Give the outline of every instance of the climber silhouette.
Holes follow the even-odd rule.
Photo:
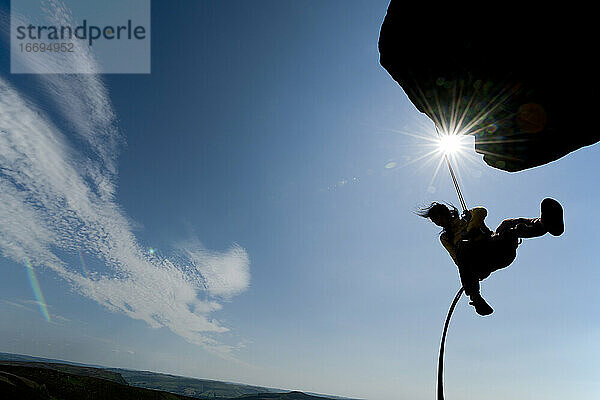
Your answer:
[[[540,237],[547,233],[558,237],[564,232],[563,211],[562,207],[555,199],[547,198],[541,202],[541,216],[537,218],[514,218],[504,220],[493,233],[485,224],[484,220],[487,215],[487,210],[482,207],[476,207],[470,210],[466,210],[460,218],[457,208],[435,202],[419,211],[418,215],[429,219],[437,225],[443,228],[440,237],[442,243],[458,267],[460,279],[466,295],[470,297],[470,304],[474,306],[477,313],[481,315],[489,315],[494,311],[481,296],[479,282],[489,276],[492,272],[509,266],[516,257],[516,250],[522,238]]]

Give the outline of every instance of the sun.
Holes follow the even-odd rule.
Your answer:
[[[472,176],[480,177],[482,173],[480,169],[482,163],[478,153],[473,151],[475,134],[455,125],[449,127],[444,125],[440,126],[434,125],[433,130],[430,121],[425,121],[414,129],[408,130],[390,129],[391,132],[400,134],[411,139],[403,144],[402,159],[406,162],[399,162],[395,159],[390,160],[381,165],[387,170],[401,169],[417,163],[421,164],[415,171],[425,168],[433,168],[433,173],[427,189],[428,193],[434,193],[437,188],[433,185],[445,164],[452,164],[451,168],[459,181],[465,172]]]
[[[439,137],[438,146],[438,151],[445,155],[455,155],[464,149],[464,145],[463,140],[465,135],[451,134],[443,134]]]

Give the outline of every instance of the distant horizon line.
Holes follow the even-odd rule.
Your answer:
[[[226,383],[236,385],[251,387],[259,389],[265,389],[273,393],[278,393],[301,392],[305,394],[323,397],[326,396],[330,399],[345,400],[365,400],[358,398],[354,398],[304,391],[297,389],[285,389],[269,387],[251,384],[237,382],[212,379],[208,379],[190,376],[178,375],[162,372],[157,372],[149,370],[134,369],[117,367],[113,367],[97,364],[91,364],[73,361],[58,359],[35,356],[27,354],[16,353],[0,352],[0,362],[5,361],[39,362],[43,362],[59,364],[63,364],[109,370],[118,370],[138,372],[147,372],[159,375],[164,375],[179,378],[193,379],[213,382]],[[23,358],[28,358],[31,360],[21,359],[6,359],[5,356],[15,356]]]

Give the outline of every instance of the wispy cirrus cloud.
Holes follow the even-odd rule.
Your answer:
[[[62,120],[61,128],[31,99],[0,77],[0,205],[0,251],[3,256],[21,263],[27,257],[33,267],[45,266],[70,283],[75,290],[111,310],[145,322],[153,328],[165,327],[189,341],[224,356],[230,356],[234,347],[219,342],[214,336],[229,330],[209,315],[222,308],[222,299],[228,299],[248,289],[250,277],[248,253],[237,244],[224,252],[210,251],[202,247],[196,238],[178,246],[178,256],[170,258],[148,254],[135,237],[129,220],[115,199],[117,154],[123,141],[107,89],[98,75],[38,75],[39,84],[46,99],[58,99],[52,104]],[[82,251],[107,267],[91,275],[66,261],[68,256]],[[59,1],[48,1],[49,18],[61,21],[69,17],[68,12]],[[94,63],[93,57],[83,53],[77,62]]]

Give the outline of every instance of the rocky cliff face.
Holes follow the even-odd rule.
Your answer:
[[[400,85],[418,110],[428,115],[441,130],[456,130],[476,136],[475,148],[490,166],[508,171],[518,171],[556,160],[572,151],[600,140],[600,131],[594,128],[598,102],[597,98],[598,80],[595,76],[598,62],[593,53],[593,27],[591,10],[566,10],[558,5],[530,6],[522,3],[514,7],[506,3],[492,4],[486,8],[466,3],[451,3],[435,4],[392,0],[381,28],[379,43],[380,63]]]

